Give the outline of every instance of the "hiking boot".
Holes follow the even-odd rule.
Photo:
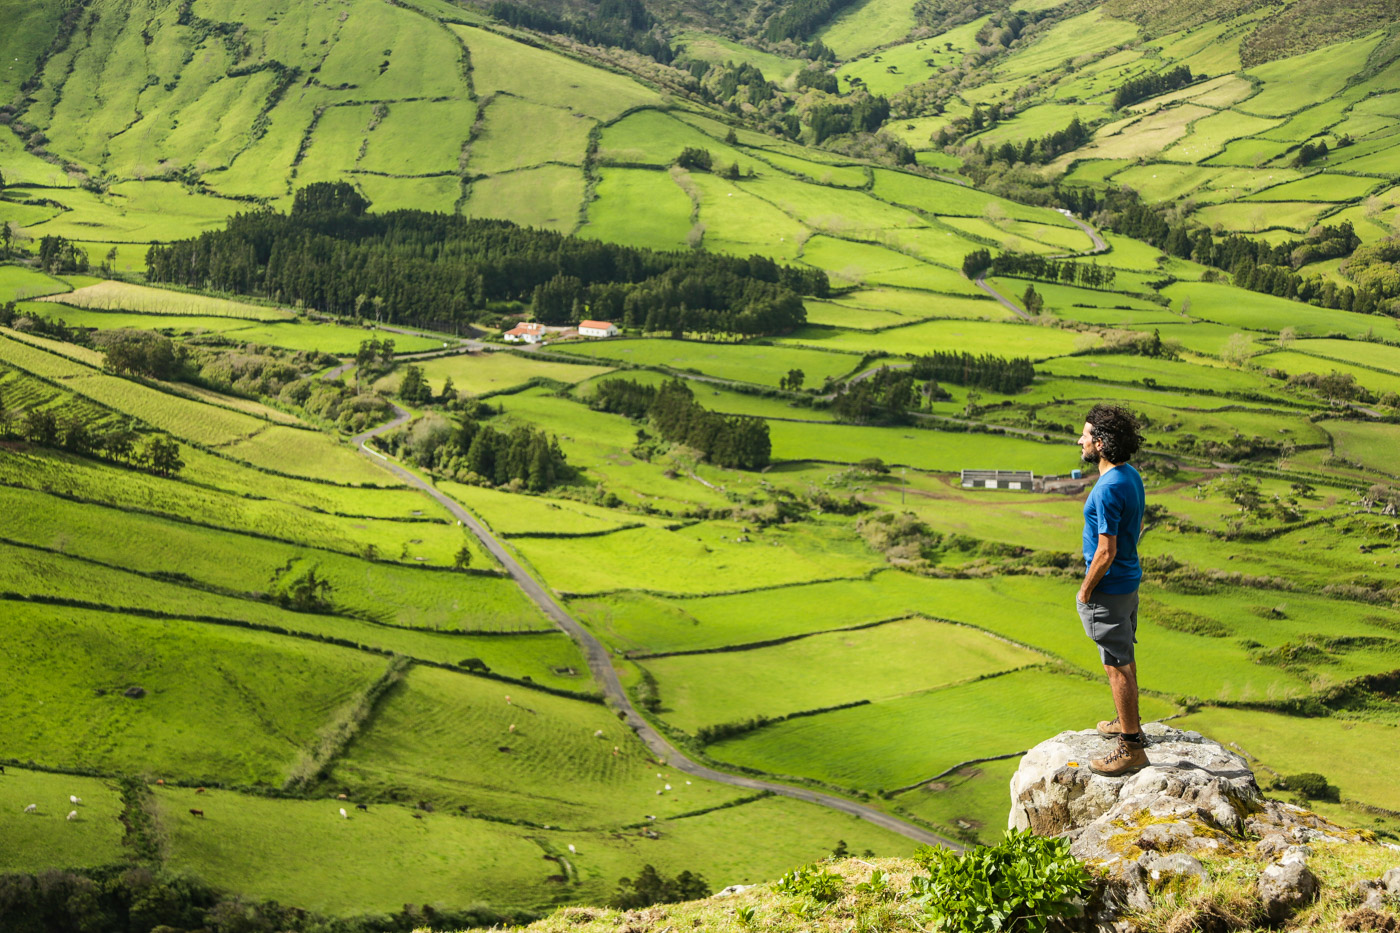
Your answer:
[[[1123,730],[1120,725],[1116,716],[1113,720],[1101,721],[1097,723],[1097,729],[1098,733],[1108,736],[1116,736],[1122,734]]]
[[[1120,735],[1112,751],[1104,758],[1091,760],[1090,767],[1094,773],[1106,776],[1115,777],[1130,774],[1147,767],[1150,763],[1147,757],[1142,743],[1129,741]]]

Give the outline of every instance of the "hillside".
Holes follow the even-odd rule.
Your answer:
[[[826,8],[802,41],[764,37],[772,18],[812,6],[649,4],[630,34],[671,42],[674,63],[438,0],[0,2],[0,477],[3,622],[0,764],[0,872],[156,884],[166,912],[146,925],[231,932],[245,907],[271,929],[403,930],[532,921],[563,905],[595,905],[540,927],[618,919],[598,908],[647,865],[707,888],[764,881],[841,851],[897,872],[918,842],[995,843],[1018,759],[1044,736],[1098,721],[1109,704],[1098,656],[1071,614],[1084,489],[1074,439],[1091,404],[1128,404],[1144,422],[1143,712],[1244,748],[1261,775],[1323,774],[1319,814],[1391,839],[1400,831],[1400,590],[1396,587],[1400,357],[1388,242],[1400,169],[1395,30],[1364,3],[1344,17],[1313,4],[1000,3],[964,6],[873,0]],[[960,472],[1032,470],[1036,489],[977,489]],[[1187,84],[1125,103],[1123,86],[1186,65]],[[499,334],[525,318],[550,324],[545,345],[508,346]],[[606,313],[624,333],[596,341],[570,336],[570,324]],[[736,924],[702,902],[673,916]],[[734,321],[752,308],[784,310],[752,327]]]

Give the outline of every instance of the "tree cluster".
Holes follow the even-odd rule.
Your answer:
[[[886,97],[860,91],[853,94],[849,100],[833,103],[823,103],[813,106],[808,112],[808,120],[814,135],[814,143],[820,144],[830,137],[848,133],[875,133],[890,117],[890,104]]]
[[[86,346],[90,345],[90,329],[68,326],[64,320],[50,318],[20,309],[14,301],[8,301],[0,305],[0,326],[9,327],[21,332],[34,334],[65,342]]]
[[[492,17],[510,25],[540,32],[570,36],[588,45],[628,49],[649,57],[662,64],[671,64],[676,53],[666,40],[655,33],[656,21],[640,0],[604,0],[592,6],[586,18],[568,18],[506,0],[496,0],[488,9]]]
[[[973,149],[974,155],[980,155],[987,161],[998,160],[1010,165],[1017,163],[1036,164],[1049,162],[1064,152],[1077,148],[1089,140],[1092,133],[1076,115],[1064,129],[1047,134],[1038,139],[1028,138],[1019,144],[1007,140],[999,145],[983,148],[980,139]],[[934,138],[935,143],[943,146],[957,137],[945,127]]]
[[[804,40],[811,36],[838,11],[851,4],[854,0],[789,0],[767,22],[763,35],[768,41],[776,43],[785,39]]]
[[[1054,260],[1039,255],[1008,252],[992,257],[988,250],[978,250],[966,255],[963,265],[964,274],[972,278],[988,269],[994,275],[1006,275],[1097,288],[1111,286],[1116,274],[1113,268],[1100,266],[1095,263],[1081,263],[1068,260]]]
[[[150,435],[144,439],[131,425],[104,427],[91,421],[91,412],[84,408],[77,408],[61,415],[50,409],[32,408],[22,412],[8,408],[0,394],[0,439],[20,439],[36,446],[63,450],[78,456],[102,459],[147,469],[159,476],[168,478],[179,473],[185,465],[177,442],[165,435]]]
[[[911,369],[896,369],[882,367],[867,377],[853,382],[840,385],[829,406],[839,420],[850,423],[863,424],[901,422],[907,420],[906,411],[918,408],[922,399],[947,398],[948,394],[932,381],[926,383],[922,388],[918,387]]]
[[[63,237],[49,235],[41,238],[38,255],[40,267],[51,274],[62,273],[86,273],[90,267],[86,251],[75,243]]]
[[[667,442],[688,446],[700,452],[707,460],[720,466],[756,470],[768,465],[772,453],[768,424],[761,419],[745,416],[727,415],[707,410],[696,401],[691,390],[682,380],[672,379],[659,386],[644,385],[632,380],[610,379],[599,383],[589,405],[596,410],[620,414],[636,420],[647,420]]]
[[[1112,105],[1114,109],[1119,109],[1149,98],[1181,88],[1191,83],[1195,78],[1187,65],[1181,65],[1165,72],[1143,75],[1129,79],[1119,86],[1115,92]]]
[[[543,431],[528,425],[517,425],[507,432],[482,423],[470,414],[463,414],[452,441],[466,471],[500,486],[518,483],[535,492],[542,492],[573,476],[573,470],[569,466],[556,438],[548,438]]]
[[[967,352],[949,351],[936,351],[916,358],[910,371],[914,378],[922,380],[933,380],[988,390],[1003,394],[1014,394],[1029,386],[1034,378],[1034,366],[1028,357],[1008,359],[989,354],[975,355]]]
[[[178,346],[169,338],[152,331],[131,329],[120,329],[101,333],[98,342],[103,354],[103,369],[120,376],[135,376],[165,381],[177,378],[183,374],[187,354],[183,346]]]
[[[499,221],[416,211],[369,214],[352,186],[338,181],[303,188],[291,215],[265,210],[233,216],[224,230],[207,232],[193,239],[150,247],[148,276],[152,281],[260,295],[346,316],[359,316],[373,304],[377,318],[423,324],[474,321],[491,302],[531,301],[544,284],[545,323],[561,323],[590,316],[652,331],[716,333],[745,336],[783,332],[806,321],[800,294],[825,295],[829,285],[822,271],[778,265],[765,257],[738,258],[697,251],[664,252],[587,240]]]
[[[609,900],[608,906],[621,910],[633,910],[657,904],[678,902],[708,897],[711,893],[710,887],[701,875],[684,870],[673,878],[668,878],[658,872],[654,866],[646,864],[634,879],[624,878],[620,879],[617,890]]]

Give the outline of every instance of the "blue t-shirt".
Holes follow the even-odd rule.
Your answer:
[[[1125,463],[1110,470],[1099,479],[1090,492],[1084,507],[1083,553],[1087,569],[1097,551],[1099,534],[1116,536],[1117,549],[1113,562],[1095,590],[1108,594],[1126,594],[1137,590],[1142,576],[1137,548],[1145,506],[1145,490],[1139,473],[1131,464]]]

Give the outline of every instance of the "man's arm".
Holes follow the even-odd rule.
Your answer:
[[[1095,554],[1087,570],[1085,579],[1081,586],[1077,597],[1079,602],[1084,603],[1088,602],[1094,590],[1107,572],[1116,555],[1117,548],[1116,535],[1100,534]]]

